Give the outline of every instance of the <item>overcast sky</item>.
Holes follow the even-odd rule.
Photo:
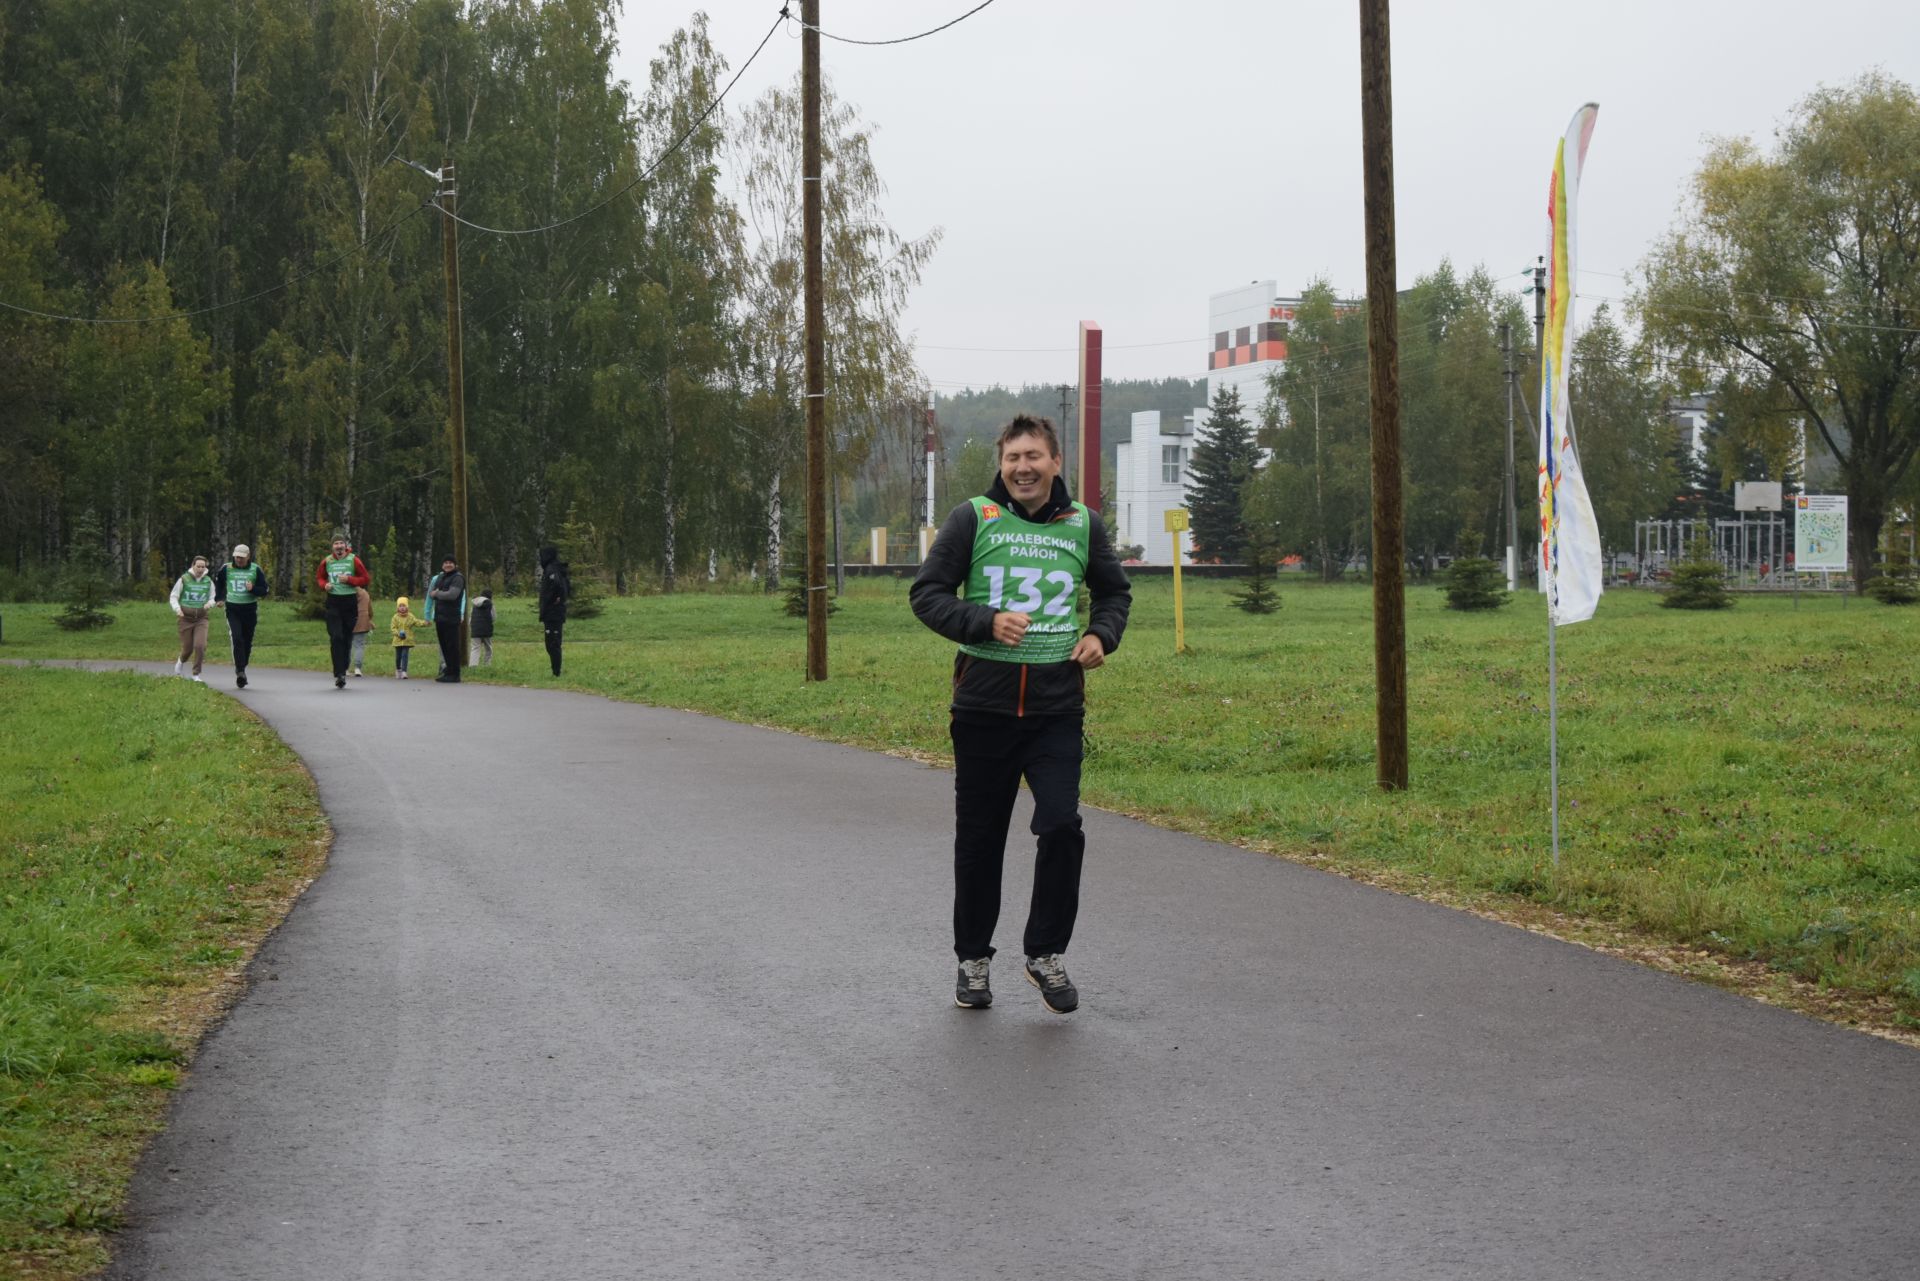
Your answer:
[[[872,123],[891,225],[908,236],[941,226],[945,238],[907,314],[923,370],[937,387],[1075,381],[1073,344],[1082,318],[1104,325],[1107,377],[1204,376],[1209,294],[1267,277],[1292,294],[1321,274],[1356,297],[1364,287],[1356,0],[1160,0],[1002,0],[927,40],[879,49],[823,41],[823,63],[838,93]],[[1845,83],[1874,68],[1920,85],[1920,3],[1909,0],[1613,0],[1578,5],[1516,0],[1397,0],[1392,9],[1398,265],[1402,288],[1449,256],[1458,267],[1517,274],[1544,248],[1546,185],[1554,144],[1581,103],[1600,103],[1580,207],[1582,296],[1618,295],[1653,241],[1673,224],[1687,182],[1712,137],[1746,135],[1764,142],[1797,102],[1819,85]],[[824,31],[877,40],[919,32],[958,16],[978,0],[821,0]],[[693,9],[627,0],[619,71],[640,91],[654,49]],[[768,0],[720,0],[708,6],[714,43],[737,68],[780,10]],[[776,36],[729,100],[743,102],[798,70],[798,22]]]

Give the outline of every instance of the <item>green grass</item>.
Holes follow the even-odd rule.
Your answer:
[[[1172,654],[1171,585],[1159,578],[1140,582],[1124,648],[1091,681],[1086,799],[1150,819],[1453,899],[1533,903],[1778,970],[1887,1005],[1894,1021],[1920,1027],[1920,789],[1914,776],[1920,729],[1920,637],[1911,614],[1856,599],[1745,597],[1722,614],[1660,611],[1649,594],[1611,593],[1593,621],[1560,630],[1563,862],[1549,861],[1545,612],[1536,595],[1489,614],[1447,612],[1438,587],[1408,588],[1412,790],[1388,795],[1375,788],[1370,598],[1366,587],[1283,583],[1284,608],[1272,617],[1247,616],[1227,603],[1228,582],[1188,583],[1188,655]],[[496,665],[478,679],[579,689],[785,728],[864,746],[937,757],[947,753],[944,709],[951,648],[911,619],[904,581],[854,581],[831,623],[831,681],[804,683],[804,628],[766,596],[700,593],[611,601],[605,617],[569,625],[567,677],[549,679],[530,603],[502,600]],[[161,605],[121,606],[122,624],[92,636],[55,633],[49,607],[10,609],[8,654],[170,656],[171,617]],[[263,619],[257,663],[326,667],[324,630],[278,611]],[[376,640],[377,671],[390,672],[390,656]],[[930,843],[944,815],[928,814]]]
[[[167,1100],[234,971],[316,865],[326,832],[310,780],[282,743],[235,704],[197,687],[138,676],[0,667],[0,967],[0,1276],[61,1278],[85,1275],[105,1263],[103,1232],[113,1229],[137,1153],[162,1120]]]

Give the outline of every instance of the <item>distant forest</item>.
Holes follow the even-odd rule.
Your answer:
[[[972,438],[993,436],[1017,412],[1038,413],[1059,421],[1061,393],[1058,385],[1026,384],[1016,390],[998,387],[937,396],[936,408],[945,446],[956,451]],[[1105,380],[1102,385],[1101,430],[1103,444],[1110,456],[1113,445],[1131,440],[1131,414],[1156,409],[1173,419],[1206,404],[1206,380],[1169,378],[1158,380]],[[1068,390],[1072,401],[1069,419],[1078,417],[1078,389]]]

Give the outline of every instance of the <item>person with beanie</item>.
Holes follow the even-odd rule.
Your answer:
[[[436,679],[438,683],[459,683],[463,656],[460,652],[460,631],[465,612],[465,581],[453,556],[447,555],[443,560],[441,571],[434,579],[429,589],[434,624],[441,654],[443,671]]]
[[[335,689],[344,689],[355,628],[358,622],[359,606],[355,589],[370,586],[370,576],[362,560],[353,552],[343,533],[333,538],[330,553],[316,568],[315,583],[326,592],[324,606],[330,645]]]
[[[411,649],[417,642],[417,637],[422,621],[411,612],[409,597],[401,596],[396,599],[390,626],[395,663],[395,678],[403,680],[409,679],[409,662]]]
[[[228,627],[237,688],[245,689],[248,684],[247,672],[257,624],[258,602],[269,594],[268,579],[261,567],[253,562],[249,546],[240,543],[232,549],[231,560],[213,574],[216,606],[224,611]]]
[[[494,604],[490,596],[484,593],[475,596],[469,614],[469,630],[471,639],[469,666],[490,666],[492,659],[492,638],[494,634]]]
[[[562,638],[571,591],[570,579],[567,562],[560,560],[557,548],[547,546],[538,552],[538,616],[543,628],[545,645],[553,676],[560,677],[562,669]]]
[[[215,586],[206,556],[195,556],[188,571],[177,579],[170,592],[169,603],[177,618],[181,648],[173,674],[180,676],[188,659],[192,660],[191,679],[201,684],[210,613],[215,597]]]
[[[357,614],[352,640],[350,656],[352,675],[357,678],[363,676],[364,657],[373,625],[370,592],[364,587],[355,587]]]

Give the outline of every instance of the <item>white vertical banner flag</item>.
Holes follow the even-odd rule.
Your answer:
[[[1554,626],[1591,619],[1602,591],[1603,565],[1597,525],[1583,479],[1573,435],[1569,399],[1569,377],[1576,283],[1577,205],[1582,169],[1599,108],[1589,103],[1576,112],[1556,152],[1548,208],[1550,226],[1546,316],[1541,367],[1538,492],[1540,519],[1540,569]]]

